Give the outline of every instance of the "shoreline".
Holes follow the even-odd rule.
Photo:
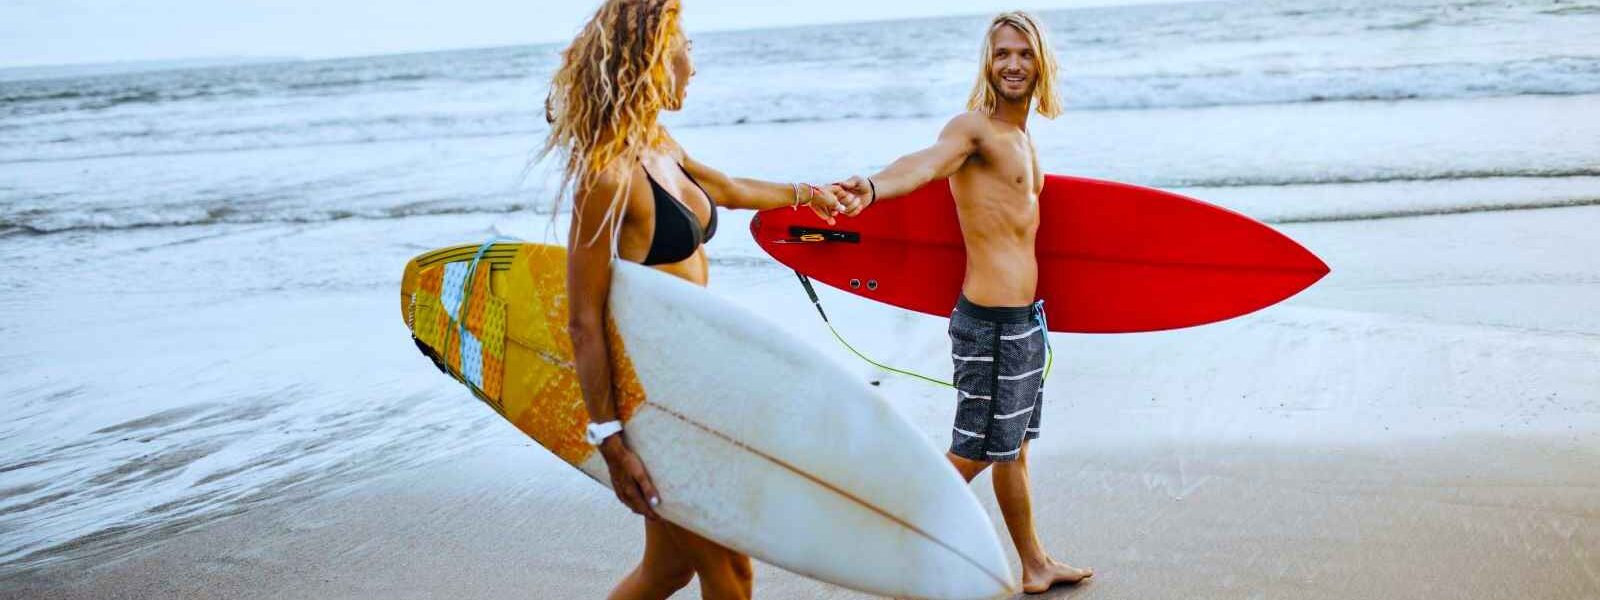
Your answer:
[[[1600,458],[1600,318],[1577,307],[1600,296],[1600,266],[1583,254],[1600,206],[1283,226],[1335,267],[1329,279],[1282,305],[1217,325],[1166,333],[1056,337],[1058,371],[1047,391],[1043,436],[1033,447],[1036,515],[1044,542],[1064,560],[1098,569],[1094,583],[1044,596],[1125,598],[1572,597],[1599,594],[1600,485],[1591,468]],[[175,363],[213,364],[217,352],[255,358],[226,362],[214,377],[295,378],[305,390],[257,412],[200,408],[159,421],[130,408],[150,457],[184,456],[185,445],[158,446],[203,422],[221,431],[198,440],[227,440],[287,460],[277,471],[247,471],[208,484],[235,491],[276,480],[288,483],[278,500],[201,516],[198,527],[121,540],[137,549],[113,555],[66,551],[53,564],[0,566],[0,598],[209,597],[594,597],[602,594],[638,559],[638,525],[607,492],[505,425],[400,343],[386,271],[296,304],[280,304],[285,290],[243,287],[134,295],[114,322],[16,323],[4,328],[32,340],[90,328],[104,341],[170,327],[169,308],[189,305],[193,328],[231,331],[268,351],[221,343]],[[229,264],[225,248],[303,250],[315,253],[342,239],[406,239],[381,253],[399,255],[486,229],[487,217],[456,216],[386,222],[255,228],[185,243],[148,245],[160,232],[97,237],[95,253],[144,248],[178,264]],[[859,301],[821,288],[830,315],[869,356],[936,375],[949,371],[942,320]],[[833,341],[786,270],[728,266],[713,274],[711,290],[773,317],[800,340],[875,379]],[[890,377],[878,388],[939,446],[948,443],[950,408],[941,390]],[[763,598],[856,598],[860,596],[759,564],[756,593]],[[375,371],[350,384],[341,365],[280,374],[298,353],[362,350]],[[115,360],[60,339],[35,359],[110,365]],[[173,484],[144,482],[181,498],[214,457],[172,464]],[[343,335],[323,342],[286,329],[313,306]],[[271,431],[327,427],[310,446],[275,447]],[[313,284],[370,267],[345,264],[296,275]],[[189,281],[181,274],[140,280],[156,291]],[[973,489],[1000,523],[984,476]],[[414,398],[397,414],[386,394],[405,390]],[[71,280],[27,290],[24,296],[50,297]],[[318,480],[302,479],[341,464],[353,470]],[[227,321],[242,309],[254,310],[259,323]],[[193,343],[188,334],[167,332],[171,344]],[[345,388],[377,382],[382,393]],[[394,257],[366,258],[380,268]],[[73,313],[72,301],[49,310]]]

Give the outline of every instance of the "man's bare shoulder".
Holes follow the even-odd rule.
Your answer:
[[[991,129],[990,120],[987,114],[975,111],[969,111],[954,116],[947,124],[944,130],[946,134],[963,136],[975,140],[984,137]]]

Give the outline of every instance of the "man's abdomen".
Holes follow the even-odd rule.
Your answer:
[[[1033,302],[1037,286],[1037,264],[1031,237],[1026,244],[1008,245],[1002,248],[983,247],[991,244],[976,244],[969,242],[967,250],[967,262],[962,292],[970,300],[981,305],[999,307],[1027,306]]]

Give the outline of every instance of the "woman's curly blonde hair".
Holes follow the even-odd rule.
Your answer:
[[[634,164],[643,152],[660,145],[669,138],[657,121],[661,110],[679,108],[670,62],[672,45],[683,37],[680,22],[681,0],[606,0],[563,53],[563,60],[552,80],[545,108],[550,131],[538,156],[542,159],[555,152],[563,158],[563,171],[558,198],[574,188],[590,186],[598,176],[612,169]],[[608,210],[608,220],[620,209],[627,185],[623,185]]]

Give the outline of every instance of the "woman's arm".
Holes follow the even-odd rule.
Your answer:
[[[856,208],[852,198],[832,186],[819,187],[806,184],[786,184],[746,178],[733,178],[716,169],[695,160],[685,154],[681,154],[681,160],[686,169],[716,202],[720,206],[737,209],[762,210],[795,206],[799,205],[808,206],[822,219],[831,225],[835,223],[833,215],[837,213],[854,214]]]
[[[567,283],[569,310],[568,331],[573,343],[577,375],[591,423],[602,423],[618,419],[613,390],[610,357],[605,327],[613,258],[612,236],[623,218],[624,206],[610,211],[613,200],[625,202],[620,196],[627,193],[622,174],[606,173],[589,183],[580,183],[574,197],[573,218],[568,244]],[[622,502],[635,512],[651,519],[657,518],[652,507],[659,502],[656,490],[641,462],[626,444],[625,432],[605,438],[599,449],[608,466],[614,492]]]

